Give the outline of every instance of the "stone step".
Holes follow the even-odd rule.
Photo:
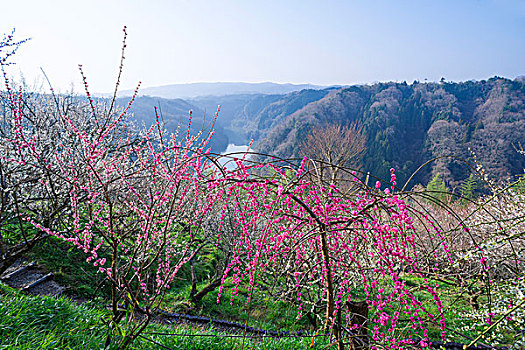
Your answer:
[[[33,268],[35,265],[34,261],[24,265],[20,265],[16,266],[16,268],[9,269],[6,271],[7,273],[0,277],[0,280],[5,281],[10,279],[16,276],[17,275],[22,273],[29,269]]]
[[[53,278],[53,273],[49,273],[39,278],[37,278],[31,281],[25,285],[20,289],[23,291],[27,291],[31,288],[35,287],[40,284],[48,280]]]
[[[55,281],[51,278],[52,279],[47,279],[40,282],[31,286],[25,290],[28,294],[35,295],[41,295],[54,296],[62,294],[65,288],[61,286]]]

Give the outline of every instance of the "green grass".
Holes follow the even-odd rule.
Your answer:
[[[77,306],[64,297],[37,297],[27,296],[0,283],[0,349],[102,349],[106,335],[106,329],[102,320],[109,315],[106,310],[101,310],[89,305]],[[151,323],[145,330],[143,336],[133,344],[133,349],[159,349],[159,344],[172,349],[206,349],[215,350],[238,349],[310,349],[312,338],[290,338],[255,340],[240,338],[225,337],[213,330],[203,331],[181,328],[175,328]],[[326,340],[316,337],[313,349],[321,349],[326,347]],[[185,336],[177,335],[171,336],[154,333],[184,334]]]
[[[86,306],[77,307],[64,298],[38,297],[32,297],[24,295],[0,283],[0,349],[99,349],[106,330],[100,321],[100,316],[105,316],[105,312],[92,309]]]
[[[151,332],[145,332],[144,336],[172,349],[189,350],[201,350],[206,349],[219,350],[234,349],[275,350],[284,349],[289,350],[294,349],[326,349],[328,342],[320,336],[314,339],[314,347],[310,347],[312,343],[312,337],[298,338],[265,338],[262,340],[251,340],[246,337],[243,341],[243,337],[235,338],[221,337],[221,335],[213,330],[209,331],[181,330],[188,336],[174,336],[170,337],[147,334]],[[219,337],[214,337],[214,335],[219,335]]]
[[[427,282],[431,285],[440,284],[436,290],[443,306],[444,317],[446,322],[447,332],[447,341],[462,343],[468,343],[488,328],[488,326],[484,321],[483,313],[487,311],[487,307],[491,301],[494,308],[495,294],[493,294],[490,301],[486,295],[480,296],[478,300],[480,309],[476,311],[470,303],[470,297],[465,293],[465,289],[461,289],[454,285],[434,280],[428,277]],[[487,334],[482,340],[495,346],[510,346],[515,344],[517,340],[522,338],[523,321],[519,318],[513,322],[504,322],[509,325],[505,330],[505,332],[495,329]],[[434,315],[438,315],[438,309],[432,296],[426,291],[418,287],[424,284],[424,279],[417,277],[404,275],[403,278],[412,289],[411,291],[416,298],[423,304],[427,311]],[[424,324],[428,331],[428,335],[430,339],[441,340],[441,330],[438,324],[433,322],[427,317]],[[482,284],[478,281],[469,281],[477,291],[483,288]],[[401,324],[407,323],[406,317],[400,319]],[[385,310],[386,313],[392,314],[394,310]],[[371,309],[370,317],[373,317],[374,308]],[[505,281],[500,281],[500,286],[504,285]],[[499,319],[502,316],[498,315],[495,320]],[[388,282],[385,287],[388,291]]]
[[[161,308],[167,310],[174,312],[188,312],[209,317],[239,322],[243,324],[247,322],[248,326],[263,328],[269,330],[294,330],[307,329],[309,325],[305,316],[300,320],[297,319],[298,313],[295,307],[289,303],[278,301],[265,295],[260,291],[256,290],[249,307],[247,304],[247,298],[248,294],[245,288],[239,288],[239,294],[231,301],[231,291],[232,283],[226,282],[219,304],[217,304],[217,299],[218,291],[214,291],[205,296],[200,304],[188,310],[190,306],[186,300],[191,287],[188,285],[181,285],[170,290],[166,295]]]
[[[225,285],[220,305],[216,303],[218,290],[209,293],[199,305],[189,305],[187,301],[191,286],[189,271],[182,270],[172,288],[166,294],[161,308],[174,312],[187,312],[194,314],[244,323],[248,321],[249,326],[273,330],[295,330],[308,328],[307,318],[297,321],[297,311],[293,305],[267,297],[260,291],[256,291],[248,312],[246,304],[247,300],[247,290],[240,287],[240,294],[234,298],[232,306],[230,302],[230,282]],[[28,257],[36,262],[47,270],[55,273],[55,278],[61,285],[68,286],[66,295],[88,298],[107,298],[109,294],[108,285],[104,278],[91,263],[86,262],[87,255],[82,251],[55,237],[50,237],[45,241],[40,243],[31,251]],[[195,264],[200,276],[210,272],[210,258],[206,257]],[[202,287],[206,282],[198,283],[198,288]]]

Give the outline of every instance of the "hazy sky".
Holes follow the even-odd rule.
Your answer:
[[[323,84],[349,84],[396,80],[438,80],[442,77],[454,81],[484,79],[496,75],[512,78],[525,74],[525,0],[325,0],[321,1],[295,0],[234,1],[168,0],[129,1],[121,0],[34,0],[0,0],[0,34],[16,29],[16,38],[32,38],[16,55],[17,66],[9,68],[14,76],[22,73],[28,83],[41,79],[40,66],[46,71],[56,89],[68,90],[74,82],[76,91],[80,90],[77,64],[83,63],[93,92],[106,92],[112,90],[118,68],[123,25],[127,25],[129,37],[122,88],[131,89],[140,79],[145,87],[174,83],[224,81],[260,82],[264,81]]]

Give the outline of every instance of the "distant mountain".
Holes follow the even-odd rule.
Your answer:
[[[268,82],[258,83],[226,82],[218,82],[214,83],[200,83],[174,84],[155,87],[150,87],[139,89],[139,96],[151,96],[160,97],[168,99],[181,98],[193,98],[205,96],[221,96],[241,94],[284,94],[305,89],[315,89],[317,90],[327,88],[327,86],[321,86],[309,84],[281,84]],[[133,93],[132,89],[119,92],[119,96],[131,96]]]
[[[327,95],[333,89],[317,90],[308,89],[285,94],[268,95],[264,94],[249,94],[229,95],[220,97],[211,96],[185,100],[181,99],[166,99],[158,97],[142,96],[136,98],[130,111],[135,122],[148,126],[155,122],[155,106],[169,131],[175,131],[179,126],[185,128],[188,123],[189,110],[193,111],[192,129],[199,130],[210,127],[210,123],[213,118],[218,106],[221,105],[220,113],[215,125],[215,133],[211,144],[213,151],[219,153],[224,151],[228,144],[246,145],[252,140],[257,140],[265,136],[268,131],[279,123],[281,119],[293,113],[311,102],[316,101]],[[117,103],[124,108],[127,104],[130,98],[122,97],[117,99]]]
[[[155,107],[157,107],[157,112],[166,129],[170,132],[174,133],[180,128],[184,134],[188,128],[189,118],[189,111],[192,110],[192,119],[191,130],[193,134],[203,131],[205,132],[211,129],[211,122],[213,114],[209,115],[203,110],[187,101],[180,99],[165,99],[157,97],[142,96],[136,98],[130,110],[131,118],[139,125],[150,126],[156,122]],[[228,137],[221,125],[214,125],[215,133],[209,145],[213,151],[219,153],[225,150],[229,143]],[[117,104],[124,108],[130,102],[128,97],[117,98]]]

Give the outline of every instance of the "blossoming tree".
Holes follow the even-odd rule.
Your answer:
[[[27,216],[20,216],[45,233],[59,237],[84,251],[97,269],[106,276],[111,285],[112,315],[108,323],[111,329],[117,328],[127,318],[122,339],[108,335],[106,345],[116,341],[124,348],[130,345],[147,325],[181,267],[192,260],[205,243],[228,239],[232,257],[222,277],[222,285],[231,275],[233,298],[242,284],[247,284],[251,297],[259,286],[297,304],[300,316],[322,317],[326,330],[333,334],[340,350],[344,347],[344,331],[354,337],[353,346],[364,348],[371,342],[391,348],[402,348],[419,336],[423,346],[428,341],[427,322],[435,322],[444,330],[445,324],[435,287],[421,274],[415,244],[416,235],[407,204],[395,191],[395,171],[391,171],[391,186],[382,191],[380,182],[374,189],[362,185],[353,173],[345,177],[355,184],[342,190],[333,178],[328,182],[311,180],[306,159],[295,169],[264,163],[251,163],[242,158],[234,158],[235,167],[226,169],[206,146],[214,132],[191,134],[191,120],[186,133],[168,134],[159,119],[149,129],[138,132],[127,118],[134,96],[126,109],[114,108],[116,92],[109,102],[95,100],[90,95],[86,79],[82,73],[87,98],[80,108],[64,109],[56,102],[52,111],[62,134],[45,155],[39,152],[43,141],[32,132],[40,126],[31,124],[31,116],[21,112],[25,95],[8,90],[9,111],[14,134],[7,140],[16,151],[10,160],[32,169],[45,169],[48,176],[40,182],[50,192],[55,183],[60,183],[60,198],[68,205],[61,225],[51,226]],[[215,233],[203,229],[203,224],[218,210],[220,219]],[[417,294],[407,285],[406,276],[422,279],[422,290]],[[371,313],[355,313],[355,302],[364,303]],[[433,312],[421,297],[424,292],[435,307]],[[136,312],[145,316],[135,319]],[[228,215],[230,224],[224,224]]]

